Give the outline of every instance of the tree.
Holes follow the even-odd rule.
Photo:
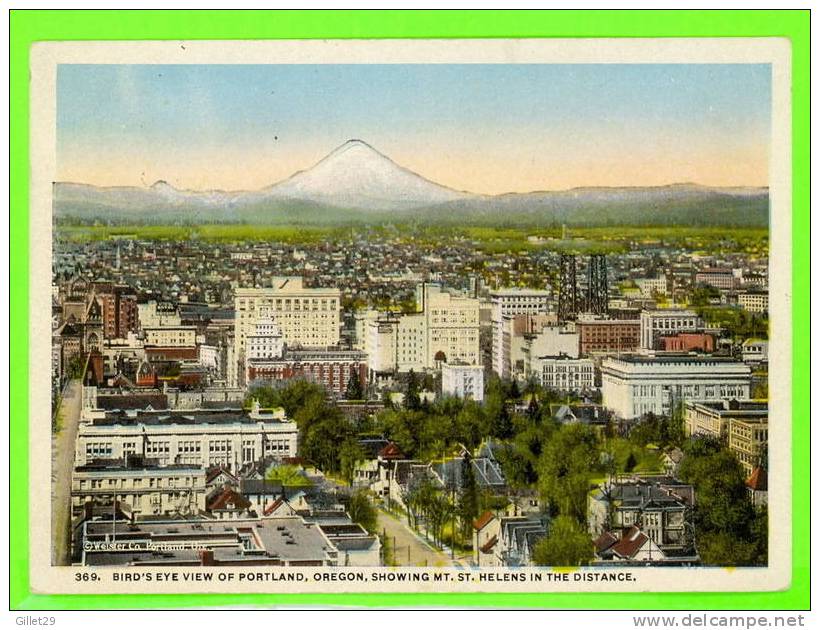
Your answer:
[[[289,465],[279,465],[268,470],[265,475],[265,480],[272,483],[281,485],[285,487],[311,487],[312,483],[309,478],[305,476],[299,468]]]
[[[289,381],[282,387],[258,386],[252,388],[245,400],[245,407],[251,406],[253,400],[257,400],[262,408],[268,408],[283,407],[288,418],[293,418],[300,409],[310,403],[314,404],[323,403],[325,399],[325,391],[318,385],[303,379],[295,379]]]
[[[513,378],[509,385],[508,396],[511,399],[516,400],[520,399],[521,393],[517,381]]]
[[[351,435],[342,445],[339,451],[339,467],[342,477],[348,484],[352,484],[356,465],[360,461],[365,460],[365,455],[357,440]]]
[[[479,504],[478,487],[472,462],[472,458],[469,452],[465,452],[464,456],[461,462],[459,499],[458,510],[459,518],[461,522],[463,534],[467,536],[471,531],[473,520],[478,516]]]
[[[443,527],[452,514],[453,506],[442,492],[434,490],[427,499],[424,508],[427,519],[427,525],[428,533],[432,536],[434,544],[441,545]]]
[[[75,356],[70,359],[65,370],[66,375],[71,379],[78,379],[82,377],[85,366],[85,363],[81,356]]]
[[[409,410],[418,410],[420,406],[419,386],[415,372],[411,369],[409,372],[407,380],[407,386],[404,404],[405,408]]]
[[[750,566],[766,564],[768,553],[768,538],[767,515],[765,509],[755,509],[752,505],[746,490],[743,470],[733,453],[724,447],[717,439],[710,437],[697,437],[684,444],[684,456],[679,469],[679,477],[695,488],[696,506],[694,517],[698,550],[704,563],[717,566]]]
[[[532,423],[537,424],[540,420],[540,408],[537,400],[537,396],[533,393],[530,398],[526,414],[528,419]]]
[[[679,469],[679,475],[682,480],[693,485],[697,501],[696,518],[696,531],[725,532],[738,539],[748,538],[750,525],[754,515],[752,506],[747,493],[743,470],[734,454],[713,438],[700,437],[691,441],[685,445],[684,456]]]
[[[376,532],[377,526],[377,512],[364,490],[358,490],[351,495],[348,501],[347,510],[351,520],[359,524],[370,533]]]
[[[593,559],[593,545],[590,536],[576,520],[570,516],[562,515],[554,519],[550,525],[549,535],[536,543],[533,553],[533,561],[537,566],[570,567],[588,564]]]
[[[624,472],[632,472],[637,464],[637,461],[633,452],[630,451],[628,456],[624,465]]]
[[[509,409],[505,403],[502,403],[499,410],[493,421],[491,431],[493,436],[503,440],[512,436],[513,432],[513,425],[511,415]]]
[[[364,397],[364,393],[359,375],[355,372],[351,372],[350,378],[347,385],[345,397],[348,400],[362,400]]]
[[[341,453],[340,446],[354,437],[354,429],[338,408],[329,406],[323,403],[320,407],[306,407],[297,412],[295,420],[302,436],[300,443],[300,454],[322,470],[333,473],[340,471],[341,465],[340,457]]]
[[[593,429],[583,424],[572,424],[562,426],[554,433],[544,449],[538,463],[539,487],[542,495],[548,502],[552,511],[562,515],[573,517],[580,523],[585,521],[587,505],[587,494],[593,473],[599,470],[601,465],[597,438]]]

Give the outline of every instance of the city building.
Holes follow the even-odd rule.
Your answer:
[[[341,294],[339,288],[306,288],[301,277],[273,278],[271,287],[261,288],[236,288],[234,300],[235,311],[234,330],[235,355],[237,361],[245,361],[247,346],[247,336],[256,334],[256,326],[261,318],[270,318],[279,328],[285,343],[291,346],[314,347],[325,347],[338,345],[340,338],[340,306]],[[238,371],[244,375],[244,367]]]
[[[714,336],[708,333],[701,333],[679,332],[671,335],[662,335],[658,339],[660,345],[659,350],[667,352],[691,352],[695,351],[707,353],[712,353],[715,349],[715,340]]]
[[[445,362],[461,362],[473,365],[480,363],[479,328],[479,300],[447,290],[436,284],[424,283],[417,286],[416,299],[418,313],[369,313],[367,321],[359,325],[365,332],[365,346],[371,378],[398,372],[437,370]]]
[[[768,349],[769,343],[767,340],[755,339],[745,339],[741,346],[741,355],[742,359],[745,363],[754,364],[766,363],[768,360]]]
[[[138,331],[140,324],[136,295],[130,287],[123,285],[117,285],[107,282],[96,282],[91,285],[91,293],[102,304],[103,329],[104,337],[107,339],[127,337],[128,333]]]
[[[718,289],[727,290],[731,290],[735,288],[737,281],[733,270],[728,268],[705,268],[696,272],[694,280],[695,285],[707,285]]]
[[[442,394],[468,398],[480,402],[484,400],[484,368],[480,365],[471,365],[456,363],[443,363],[442,368]]]
[[[146,328],[170,326],[178,326],[182,324],[178,305],[171,302],[153,300],[149,300],[138,304],[138,315],[140,324],[142,328]]]
[[[739,305],[746,310],[753,313],[767,313],[769,309],[769,295],[768,291],[746,291],[739,293],[737,297]]]
[[[505,332],[503,351],[506,355],[504,360],[510,367],[510,377],[520,381],[529,380],[533,375],[534,370],[533,359],[540,356],[557,356],[564,355],[577,359],[579,352],[578,335],[567,326],[545,325],[540,325],[533,329],[529,325],[525,327],[520,325],[529,320],[554,319],[551,315],[538,316],[524,315],[518,315],[505,318],[504,328]]]
[[[491,291],[490,296],[492,307],[492,322],[493,332],[492,353],[493,369],[500,377],[509,377],[511,370],[509,362],[509,353],[504,351],[505,339],[505,333],[508,339],[512,332],[508,327],[505,331],[505,318],[517,315],[532,315],[548,313],[552,304],[551,293],[546,290],[515,288],[508,288]]]
[[[576,358],[564,355],[550,356],[537,357],[532,360],[532,372],[540,385],[547,388],[565,392],[591,392],[595,387],[595,374],[593,360],[585,358]]]
[[[608,319],[593,317],[585,314],[579,316],[575,324],[575,329],[579,339],[579,347],[580,355],[585,357],[594,354],[609,354],[628,353],[636,351],[639,347],[641,326],[640,320]]]
[[[144,458],[157,460],[159,465],[184,464],[201,467],[219,464],[229,465],[235,468],[267,456],[279,458],[295,457],[297,453],[298,430],[295,423],[288,421],[282,408],[265,414],[256,403],[250,412],[234,409],[170,411],[164,410],[84,411],[78,431],[75,452],[75,464],[82,467],[99,459],[123,459],[129,455],[138,455]]]
[[[728,441],[728,447],[734,453],[744,470],[745,477],[750,477],[755,469],[762,465],[767,458],[768,440],[768,413],[755,417],[733,417],[729,418]]]
[[[747,401],[750,397],[751,373],[749,366],[731,359],[690,355],[666,355],[660,356],[624,355],[604,359],[601,366],[603,404],[622,419],[638,418],[648,413],[667,416],[672,410],[675,403],[690,400],[700,400],[711,402],[734,399]]]
[[[196,347],[197,330],[195,326],[185,326],[180,325],[176,326],[148,327],[143,327],[144,339],[145,346],[150,346],[163,348],[192,347]]]
[[[246,359],[249,363],[254,360],[277,359],[282,357],[284,349],[284,340],[278,325],[269,317],[262,317],[257,320],[255,326],[254,331],[246,336]]]
[[[318,526],[298,516],[220,520],[163,520],[137,521],[104,519],[86,520],[79,527],[75,541],[73,563],[84,566],[217,566],[236,567],[261,565],[288,567],[338,566],[339,551]]]
[[[541,355],[557,355],[562,353],[571,356],[578,356],[578,339],[576,334],[566,326],[557,326],[557,316],[551,313],[530,315],[524,314],[505,316],[502,323],[503,336],[501,348],[503,364],[508,367],[508,377],[520,380],[527,380],[531,374],[531,357]]]
[[[664,276],[660,276],[655,278],[639,278],[635,280],[635,283],[644,297],[653,297],[656,295],[667,295],[668,291],[668,287],[667,278]]]
[[[700,435],[705,435],[717,438],[724,442],[728,442],[731,420],[745,421],[753,423],[759,420],[767,421],[768,415],[768,403],[762,402],[732,400],[710,401],[690,400],[684,404],[684,431],[687,436]]]
[[[649,350],[660,349],[659,343],[659,337],[672,335],[681,332],[697,332],[703,328],[703,322],[694,311],[678,309],[662,309],[658,310],[645,310],[640,313],[640,348]]]
[[[181,515],[196,514],[205,509],[205,468],[188,464],[174,464],[159,466],[155,460],[146,460],[136,454],[119,459],[100,459],[74,468],[71,481],[71,497],[72,511],[75,516],[81,514],[86,503],[93,502],[106,503],[121,502],[126,504],[135,515]]]
[[[348,350],[331,347],[323,348],[284,349],[279,358],[248,358],[246,362],[246,383],[258,381],[278,381],[303,378],[321,385],[329,392],[339,397],[344,397],[351,377],[357,378],[364,389],[367,383],[368,355],[358,350]]]

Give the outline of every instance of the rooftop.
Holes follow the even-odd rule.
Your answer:
[[[315,564],[335,558],[337,550],[315,524],[305,522],[300,516],[254,519],[239,519],[227,521],[171,520],[130,523],[118,520],[115,527],[111,521],[87,521],[85,540],[89,545],[100,544],[100,551],[85,551],[86,564],[94,566],[105,565],[158,564],[199,564],[200,549],[212,549],[216,563],[241,563],[260,564],[278,561]],[[103,545],[113,539],[127,544],[132,549],[112,550]]]
[[[222,409],[206,409],[177,411],[157,410],[106,411],[104,417],[92,419],[92,423],[94,427],[113,426],[135,426],[139,425],[156,426],[187,425],[217,425],[242,424],[253,425],[263,422],[270,422],[283,423],[288,422],[283,413],[277,414],[261,414],[254,416],[245,410],[224,408]]]

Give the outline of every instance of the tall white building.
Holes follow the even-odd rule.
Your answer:
[[[402,314],[369,312],[362,324],[369,369],[371,373],[419,371],[439,368],[444,362],[461,362],[472,365],[480,364],[479,327],[479,301],[444,289],[434,284],[423,284],[417,290],[417,299],[420,311],[416,313]]]
[[[461,361],[470,364],[480,364],[479,337],[479,300],[442,289],[441,286],[425,284],[420,292],[422,310],[428,335],[425,359],[426,367],[435,367],[437,363]]]
[[[550,306],[550,292],[545,290],[513,288],[491,291],[493,339],[492,346],[492,361],[493,369],[499,376],[509,377],[511,373],[509,356],[505,351],[505,333],[509,344],[510,323],[505,330],[505,319],[515,315],[532,315],[549,312]]]
[[[656,349],[659,337],[667,335],[673,335],[679,332],[694,332],[702,329],[704,325],[702,320],[693,310],[677,309],[662,309],[658,310],[645,310],[640,313],[640,348],[645,349]]]
[[[340,337],[340,290],[336,288],[306,288],[301,277],[273,278],[272,287],[260,288],[237,288],[235,292],[234,351],[238,362],[244,361],[247,350],[247,336],[256,334],[256,326],[261,318],[268,318],[278,326],[284,342],[290,346],[323,347],[338,345]],[[238,369],[239,374],[244,373],[244,369]]]
[[[246,336],[246,356],[247,360],[281,358],[284,348],[284,340],[277,324],[269,317],[263,317],[257,320],[253,333]]]
[[[623,355],[604,359],[601,366],[603,404],[621,418],[636,418],[648,413],[663,415],[670,413],[675,403],[690,400],[708,401],[731,400],[746,400],[750,399],[751,379],[751,370],[749,366],[731,359],[690,355],[672,356]]]
[[[470,365],[454,363],[445,363],[442,367],[442,394],[451,395],[466,399],[471,399],[480,402],[484,400],[484,370],[482,365]]]

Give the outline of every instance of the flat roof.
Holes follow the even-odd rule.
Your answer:
[[[337,554],[337,549],[323,533],[317,524],[305,521],[299,516],[222,521],[216,520],[191,520],[139,521],[132,523],[118,520],[115,527],[111,520],[86,522],[86,543],[110,541],[115,531],[117,540],[137,546],[144,542],[153,545],[153,549],[126,549],[115,551],[104,549],[85,553],[86,563],[92,565],[144,563],[188,563],[199,559],[199,549],[213,550],[215,561],[252,563],[256,560],[261,563],[279,559],[288,562],[324,562]],[[249,538],[253,549],[244,549],[242,538]]]
[[[129,413],[121,410],[106,412],[104,418],[94,418],[91,424],[97,427],[118,425],[135,426],[141,424],[151,426],[187,425],[200,425],[207,424],[222,425],[238,423],[252,425],[263,423],[276,423],[283,424],[289,422],[284,416],[264,415],[257,417],[253,417],[246,411],[239,409],[202,409],[198,410],[183,410],[173,411],[165,410],[153,411],[139,410],[135,413]]]

